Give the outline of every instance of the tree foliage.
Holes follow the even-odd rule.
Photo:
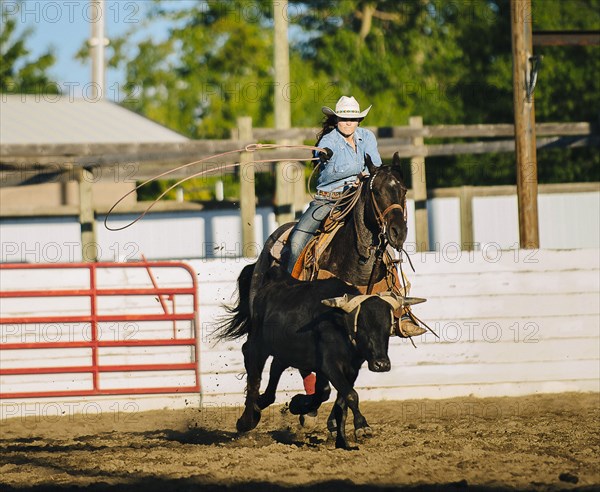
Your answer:
[[[43,92],[55,94],[59,92],[59,86],[51,80],[46,71],[55,63],[55,58],[52,52],[48,51],[36,58],[30,59],[30,52],[26,45],[28,37],[32,34],[32,30],[25,30],[21,33],[17,34],[17,24],[15,18],[7,18],[2,20],[2,28],[0,32],[0,92],[9,93],[39,93]]]
[[[133,47],[126,39],[116,40],[115,62],[125,65],[128,85],[139,87],[132,108],[193,138],[227,137],[238,116],[251,115],[255,126],[273,125],[273,90],[285,90],[292,106],[293,126],[318,126],[321,105],[333,105],[341,94],[353,94],[363,106],[373,104],[367,124],[379,126],[405,125],[410,115],[422,115],[426,124],[513,123],[510,0],[327,0],[289,0],[291,80],[288,88],[274,88],[272,81],[273,35],[272,0],[220,0],[172,9],[172,4],[156,1],[148,22],[169,20],[172,26],[167,39],[156,41],[150,37]],[[597,121],[600,96],[600,59],[598,46],[586,47],[538,47],[535,52],[544,56],[535,96],[537,121]],[[504,154],[432,159],[428,167],[428,186],[515,183],[514,155]],[[531,15],[534,30],[600,29],[600,0],[534,0]],[[541,182],[599,180],[600,159],[594,149],[539,151]]]
[[[135,96],[126,101],[130,108],[194,138],[227,138],[238,114],[252,116],[255,125],[272,125],[272,49],[271,32],[262,24],[263,14],[248,12],[244,9],[244,1],[200,2],[191,7],[173,10],[157,1],[149,14],[150,20],[168,21],[171,26],[167,40],[156,41],[150,36],[133,46],[121,39],[116,40],[115,57],[118,62],[124,61],[128,92]]]

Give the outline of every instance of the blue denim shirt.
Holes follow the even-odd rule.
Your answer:
[[[316,189],[327,192],[336,191],[342,191],[345,185],[353,183],[360,172],[364,170],[368,173],[365,167],[365,154],[369,154],[375,166],[379,166],[382,162],[378,149],[375,135],[369,130],[358,127],[354,134],[354,138],[356,146],[356,152],[336,129],[322,137],[317,146],[323,148],[327,147],[333,151],[331,159],[321,166]]]

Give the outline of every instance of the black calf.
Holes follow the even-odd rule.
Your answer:
[[[367,360],[370,371],[381,372],[390,371],[390,361],[387,353],[390,331],[393,320],[392,310],[398,308],[400,302],[394,296],[361,296],[356,289],[337,279],[318,280],[313,282],[298,282],[281,269],[274,266],[267,274],[263,286],[254,299],[251,319],[241,319],[239,309],[228,327],[224,327],[222,338],[236,338],[248,333],[248,338],[242,347],[247,374],[247,392],[245,410],[237,423],[238,431],[244,432],[255,428],[260,419],[260,412],[274,401],[277,384],[283,371],[290,366],[306,371],[316,372],[317,377],[316,392],[313,396],[298,395],[292,399],[290,409],[293,413],[304,414],[317,409],[329,397],[328,380],[338,392],[334,409],[336,428],[336,447],[349,449],[344,430],[348,406],[353,412],[356,432],[371,433],[367,422],[359,410],[359,398],[353,386],[363,362]],[[269,355],[273,356],[268,387],[263,395],[259,395],[262,370]],[[240,289],[243,278],[249,277],[248,273],[240,275]],[[242,311],[249,313],[247,305]]]

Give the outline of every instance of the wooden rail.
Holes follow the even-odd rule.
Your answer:
[[[67,144],[0,144],[0,187],[48,181],[76,179],[76,170],[81,167],[125,168],[124,172],[115,175],[127,175],[133,162],[136,181],[149,179],[175,167],[212,156],[217,156],[208,161],[172,173],[167,177],[180,179],[204,169],[214,169],[220,172],[233,172],[218,170],[222,165],[241,161],[241,153],[235,151],[255,142],[291,141],[313,143],[320,128],[295,128],[280,130],[265,128],[252,128],[251,125],[243,131],[233,129],[231,140],[208,140],[171,143]],[[417,163],[422,181],[416,200],[426,207],[425,192],[425,157],[510,152],[515,152],[514,124],[443,125],[420,125],[369,128],[377,135],[380,155],[389,160],[396,151],[403,158],[410,158],[412,163]],[[568,123],[536,123],[537,149],[600,146],[600,133],[596,124],[585,122]],[[285,161],[293,156],[308,160],[311,156],[310,151],[278,149],[260,151],[244,156],[245,160],[275,159]],[[426,224],[427,210],[419,209],[420,225],[416,223],[417,243],[428,249]],[[255,203],[253,187],[245,187],[248,196],[242,199],[243,203]],[[464,204],[468,203],[470,189],[464,188],[461,192]],[[255,167],[256,172],[271,170],[271,164]],[[294,208],[294,204],[277,203],[278,208]],[[444,142],[451,139],[475,139],[478,141]],[[468,210],[464,207],[464,222],[469,223]],[[244,235],[252,238],[252,226]],[[426,139],[439,141],[427,144]],[[246,141],[248,135],[252,135],[252,141]]]
[[[431,125],[418,128],[407,126],[381,127],[364,126],[376,134],[379,140],[387,138],[413,138],[417,137],[428,138],[475,138],[514,137],[514,124],[475,124],[473,125]],[[573,123],[537,123],[535,132],[540,136],[548,136],[591,135],[598,132],[594,125],[588,122],[577,122]],[[270,128],[253,128],[254,136],[261,140],[274,140],[280,138],[301,138],[305,140],[313,140],[321,128],[313,127],[309,128],[294,128],[287,130],[278,130]]]
[[[139,167],[136,177],[142,179],[154,176],[161,167],[168,165],[171,169],[175,165],[242,148],[250,142],[231,139],[227,140],[201,140],[175,143],[65,144],[0,144],[1,186],[14,185],[16,173],[23,173],[25,169],[33,171],[57,171],[73,166],[111,166],[136,162]],[[408,126],[388,127],[369,127],[378,137],[380,152],[384,158],[391,158],[395,151],[403,157],[456,155],[514,151],[514,124],[491,124],[486,125],[435,125],[413,128]],[[586,122],[571,123],[541,123],[535,126],[538,137],[538,148],[596,146],[600,144],[600,135],[596,125]],[[253,128],[254,141],[262,142],[284,139],[302,140],[313,143],[319,128],[295,128],[287,130],[279,130],[263,128]],[[411,140],[418,137],[426,139],[474,139],[507,138],[502,140],[484,140],[476,142],[444,143],[413,145]],[[267,157],[284,159],[290,156],[290,150],[261,151],[253,154],[258,160]],[[206,167],[239,161],[239,154],[234,153],[201,164]],[[173,177],[189,176],[189,170],[184,170],[180,173],[173,173]]]

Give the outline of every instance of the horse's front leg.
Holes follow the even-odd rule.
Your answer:
[[[329,384],[329,381],[322,371],[318,371],[316,377],[316,390],[314,396],[316,406],[314,410],[318,409],[321,404],[329,399],[331,392],[331,388]]]
[[[245,406],[244,412],[237,422],[236,427],[239,432],[246,432],[256,427],[260,420],[261,414],[261,410],[257,403],[258,402],[262,371],[268,355],[264,354],[253,340],[250,339],[244,343],[242,348],[247,375],[247,382]]]
[[[317,372],[316,376],[315,391],[312,395],[299,394],[295,395],[291,400],[289,408],[291,413],[295,415],[305,415],[317,411],[321,404],[329,399],[331,391],[327,377],[321,372]]]
[[[271,364],[268,385],[264,393],[260,395],[257,401],[258,406],[262,410],[274,403],[277,387],[282,374],[287,367],[276,358],[274,358]]]

